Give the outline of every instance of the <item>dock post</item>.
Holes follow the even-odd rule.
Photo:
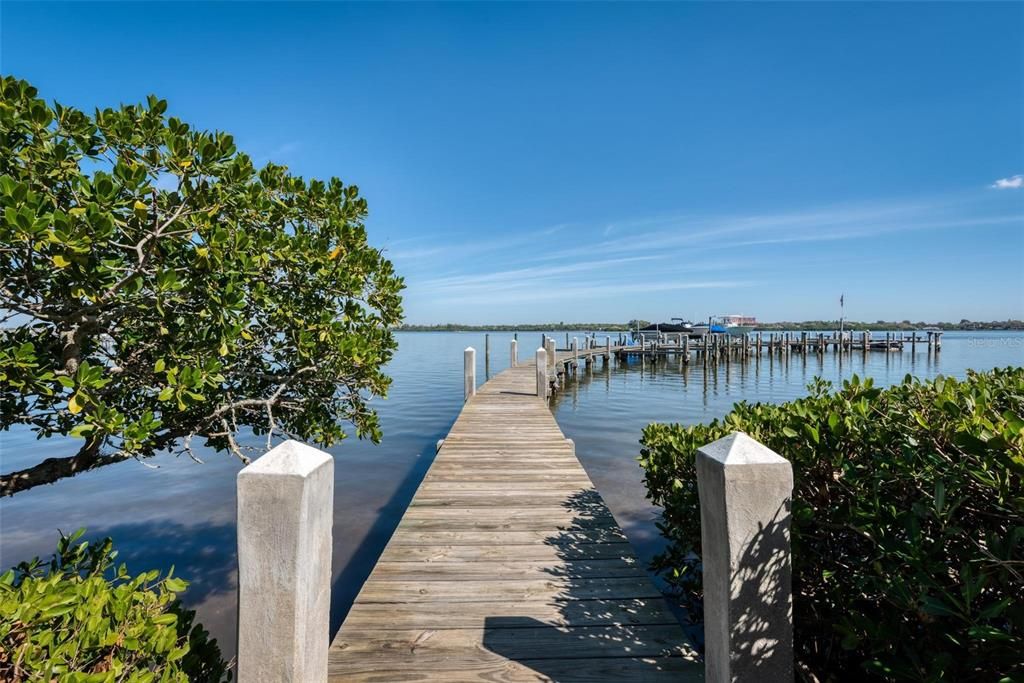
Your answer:
[[[941,351],[941,343],[942,332],[935,332],[935,340],[934,344],[935,348],[935,352],[937,353]]]
[[[574,337],[572,340],[571,347],[570,346],[573,356],[573,360],[577,362],[578,358],[579,350],[578,339]]]
[[[566,348],[569,348],[569,334],[567,331],[566,336]]]
[[[514,368],[518,366],[518,346],[517,339],[514,338],[510,343],[510,367]]]
[[[548,382],[547,381],[547,351],[543,348],[538,348],[535,355],[536,363],[536,392],[538,397],[543,398],[547,397]]]
[[[548,358],[547,358],[549,367],[554,368],[556,367],[556,348],[555,341],[552,337],[547,340],[547,349],[546,349]]]
[[[485,363],[489,365],[489,332],[485,336]]]
[[[476,393],[476,353],[474,347],[467,347],[464,351],[464,400],[467,401]]]
[[[871,333],[869,330],[865,330],[862,336],[862,342],[863,352],[867,352],[870,345]]]
[[[253,681],[297,681],[326,682],[329,640],[334,479],[334,460],[329,454],[289,439],[242,469],[237,476],[238,630],[237,680],[246,683]]]
[[[611,358],[611,337],[606,335],[606,341],[605,362],[606,366],[610,364]]]
[[[741,681],[793,681],[792,607],[790,543],[790,515],[793,478],[790,462],[740,431],[697,449],[696,465],[701,512],[705,627],[705,679],[710,683]]]

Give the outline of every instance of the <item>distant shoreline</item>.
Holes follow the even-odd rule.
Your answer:
[[[629,331],[635,328],[635,322],[629,323],[553,323],[508,325],[471,325],[454,323],[430,325],[414,325],[408,324],[397,327],[395,331],[422,332],[519,332],[590,331]],[[875,330],[922,331],[927,327],[934,327],[944,331],[1024,331],[1024,320],[1009,320],[988,322],[962,321],[958,323],[940,322],[936,323],[883,321],[868,322],[846,321],[842,324],[845,330],[856,331]],[[841,324],[837,321],[786,321],[759,324],[756,329],[766,331],[791,330],[826,331],[838,330]],[[639,321],[643,327],[650,323],[646,321]]]

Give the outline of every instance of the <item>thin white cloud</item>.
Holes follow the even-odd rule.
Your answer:
[[[393,260],[410,262],[427,261],[424,265],[433,266],[439,259],[444,265],[463,257],[494,252],[506,252],[520,247],[537,244],[538,238],[556,235],[571,227],[570,223],[561,223],[523,233],[518,231],[503,230],[509,236],[490,239],[464,239],[460,242],[440,244],[432,243],[416,248],[397,249],[389,252],[388,257]],[[405,243],[421,241],[425,238],[418,237],[392,241],[388,247],[393,247]]]
[[[704,281],[652,281],[621,283],[615,284],[612,291],[607,284],[585,284],[554,287],[539,287],[508,289],[479,290],[463,293],[454,293],[434,301],[447,309],[457,310],[461,307],[469,305],[484,305],[490,308],[499,305],[552,301],[578,302],[585,299],[608,299],[610,290],[616,294],[635,294],[695,290],[711,290],[744,288],[756,286],[759,282],[747,280],[708,280]]]
[[[1024,225],[1024,214],[998,211],[989,192],[977,189],[954,195],[868,202],[843,202],[786,210],[761,212],[681,213],[615,219],[586,225],[578,223],[522,233],[480,231],[483,237],[441,246],[428,237],[395,252],[407,274],[410,310],[423,306],[443,316],[447,311],[500,310],[514,316],[534,316],[556,303],[572,305],[579,301],[608,300],[622,306],[621,300],[634,295],[656,299],[676,291],[695,290],[681,305],[693,305],[689,298],[712,301],[732,300],[727,291],[753,288],[799,266],[805,267],[809,250],[786,250],[787,245],[861,240],[881,236],[948,230],[968,231],[1009,224]],[[827,249],[818,254],[821,268],[835,269],[842,261],[840,250]],[[699,290],[708,290],[708,297],[695,295]]]
[[[535,286],[539,283],[583,272],[603,270],[612,267],[634,262],[655,260],[667,258],[663,255],[646,255],[622,258],[615,258],[573,263],[557,266],[527,267],[473,274],[458,275],[434,278],[420,283],[424,289],[439,290],[446,290],[466,288],[473,290],[485,285],[506,288],[512,286]]]
[[[996,180],[991,186],[993,189],[1019,189],[1024,187],[1024,175],[1018,174],[1013,176]]]
[[[947,198],[928,201],[861,203],[841,203],[801,211],[740,215],[735,214],[669,217],[652,221],[634,221],[635,226],[644,225],[649,229],[635,228],[627,235],[547,252],[540,260],[559,260],[571,258],[623,255],[645,251],[655,244],[660,251],[672,250],[691,255],[701,251],[793,242],[822,242],[863,239],[879,235],[918,231],[979,227],[1024,221],[1024,216],[965,213],[970,197]]]

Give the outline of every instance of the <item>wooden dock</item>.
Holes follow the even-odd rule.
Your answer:
[[[328,666],[331,681],[702,681],[704,671],[659,592],[636,559],[627,540],[576,457],[573,443],[563,436],[545,400],[538,398],[533,360],[495,375],[467,401],[405,514],[329,649]],[[558,352],[555,368],[571,353]],[[587,356],[596,356],[606,349],[589,349]]]

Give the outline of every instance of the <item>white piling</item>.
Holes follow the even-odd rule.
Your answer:
[[[467,347],[464,351],[464,400],[467,401],[476,394],[476,353],[474,347]]]
[[[538,348],[535,355],[536,363],[536,392],[538,397],[546,398],[548,389],[547,372],[547,351],[543,348]]]
[[[240,471],[237,477],[238,613],[238,659],[237,680],[243,683],[266,681],[326,682],[329,638],[334,476],[333,458],[328,454],[295,441],[285,441]]]
[[[705,624],[705,680],[711,683],[742,681],[793,681],[792,612],[790,541],[790,513],[793,482],[792,467],[786,459],[739,431],[698,449],[696,465],[700,500]]]

